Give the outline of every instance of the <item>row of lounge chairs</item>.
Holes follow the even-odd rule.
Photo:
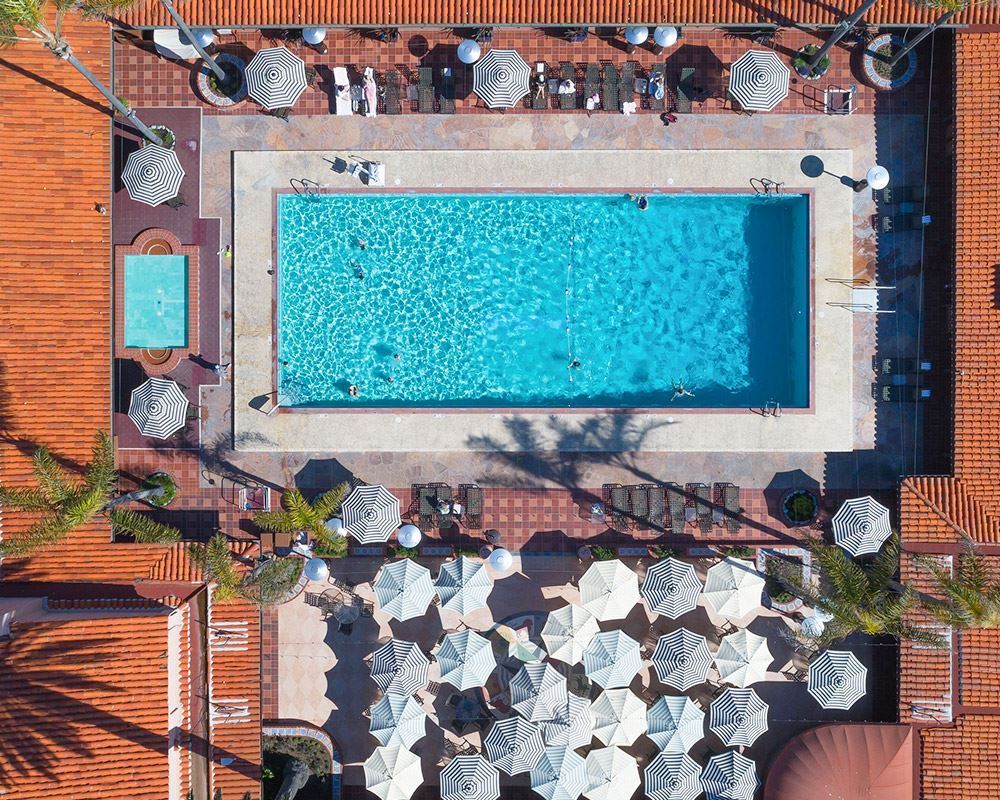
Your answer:
[[[429,484],[414,484],[411,489],[412,506],[417,516],[419,529],[427,531],[436,528],[449,527],[463,523],[470,529],[477,530],[482,529],[483,505],[483,490],[475,484],[461,484],[456,494],[446,483],[431,483]],[[452,509],[445,512],[441,509]]]
[[[635,485],[605,484],[603,488],[603,501],[607,525],[615,530],[624,531],[634,527],[638,530],[668,530],[675,534],[683,533],[687,525],[695,526],[704,534],[710,533],[713,526],[724,527],[731,536],[740,531],[739,487],[730,483],[717,483],[712,487],[700,483],[683,486],[669,483]]]

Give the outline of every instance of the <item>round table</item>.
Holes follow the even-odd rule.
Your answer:
[[[361,614],[361,603],[356,597],[345,598],[339,590],[326,590],[322,595],[329,605],[331,615],[341,624],[350,625],[359,619]]]

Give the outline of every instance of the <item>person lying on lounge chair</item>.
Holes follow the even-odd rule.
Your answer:
[[[650,96],[658,100],[664,99],[664,82],[663,73],[661,72],[653,75],[649,82],[648,92]]]
[[[576,90],[575,84],[572,79],[566,79],[561,81],[558,87],[558,94],[563,95],[570,94],[574,94]]]

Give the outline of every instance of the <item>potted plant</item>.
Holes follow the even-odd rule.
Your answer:
[[[868,82],[877,89],[888,90],[897,89],[909,82],[916,73],[917,59],[915,50],[902,39],[894,34],[885,33],[873,38],[865,49],[862,59],[862,69]]]
[[[731,546],[719,548],[719,552],[725,557],[729,557],[739,559],[752,559],[755,555],[756,551],[754,547],[748,546]]]
[[[218,77],[206,62],[202,62],[196,76],[196,83],[199,93],[206,102],[216,107],[230,107],[243,100],[248,95],[245,83],[245,61],[234,53],[223,52],[215,56],[215,61],[225,74],[224,78]]]
[[[822,77],[828,71],[830,64],[830,60],[828,56],[824,55],[814,67],[810,67],[811,60],[820,48],[815,44],[807,44],[798,51],[792,61],[792,65],[797,74],[805,80],[816,80]]]
[[[814,493],[805,489],[795,489],[787,491],[782,500],[781,507],[784,518],[789,525],[797,527],[810,524],[816,519],[819,509],[818,499]]]
[[[145,498],[146,502],[158,507],[165,507],[171,503],[176,497],[177,489],[175,482],[171,475],[165,472],[159,471],[153,473],[146,477],[143,483],[143,489],[151,489],[159,487],[163,487],[164,490],[162,495],[152,495]]]
[[[407,558],[414,559],[418,557],[419,553],[419,548],[408,548],[396,545],[390,545],[387,549],[387,554],[389,558]]]
[[[771,607],[786,614],[794,611],[803,605],[803,601],[788,590],[786,583],[781,580],[781,575],[790,573],[795,577],[791,581],[795,586],[804,582],[805,576],[802,559],[794,556],[768,554],[764,556],[765,591],[771,602]]]
[[[454,557],[458,558],[463,556],[471,558],[475,558],[479,557],[479,551],[478,547],[462,546],[455,545],[453,549]]]
[[[161,139],[161,146],[168,149],[174,149],[176,140],[174,132],[171,129],[164,125],[151,125],[151,130],[155,132]]]

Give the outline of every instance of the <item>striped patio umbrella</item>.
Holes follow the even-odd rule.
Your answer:
[[[691,757],[684,753],[661,753],[654,757],[646,767],[644,775],[646,796],[652,800],[693,800],[702,793],[702,769]]]
[[[777,53],[770,51],[750,50],[734,62],[731,69],[729,92],[732,98],[738,102],[742,109],[749,111],[771,111],[788,95],[790,72]]]
[[[867,669],[850,651],[837,651],[825,650],[809,664],[807,690],[823,708],[846,710],[852,707],[866,692]]]
[[[531,70],[520,55],[514,50],[492,49],[473,66],[473,92],[490,108],[504,108],[513,107],[531,90],[529,85]]]
[[[543,720],[538,723],[546,746],[567,746],[573,749],[590,745],[593,735],[594,721],[591,711],[591,705],[587,699],[574,694],[568,694],[566,704],[551,719]]]
[[[447,634],[437,651],[436,658],[440,668],[442,682],[448,683],[463,691],[471,688],[484,686],[496,666],[496,661],[491,643],[486,638],[472,630],[467,629],[459,632]]]
[[[493,764],[509,776],[528,771],[537,765],[544,753],[545,747],[541,732],[537,726],[521,717],[511,717],[495,721],[483,742],[487,756]]]
[[[608,689],[601,693],[591,704],[591,711],[594,721],[593,733],[600,741],[609,746],[619,745],[626,746],[632,745],[647,730],[646,707],[643,701],[628,689]]]
[[[370,665],[371,676],[382,691],[387,694],[411,695],[426,685],[428,678],[429,661],[416,643],[392,639],[373,653]]]
[[[887,539],[892,535],[889,510],[869,496],[846,500],[834,516],[832,522],[835,543],[853,556],[857,556],[878,552]]]
[[[370,733],[385,747],[396,745],[409,749],[426,734],[427,713],[413,697],[394,694],[386,694],[370,708]]]
[[[718,614],[739,620],[760,607],[765,580],[749,562],[731,558],[726,558],[708,569],[703,593],[706,599]]]
[[[640,590],[649,610],[672,619],[677,619],[684,614],[697,608],[702,585],[696,574],[694,566],[671,557],[654,563],[647,571]]]
[[[637,575],[618,559],[594,562],[579,580],[582,607],[589,611],[600,621],[624,619],[640,601]]]
[[[256,53],[246,67],[245,74],[248,95],[267,110],[291,107],[308,87],[304,61],[286,48],[280,47],[262,49]]]
[[[441,800],[498,800],[500,793],[500,772],[480,755],[459,755],[452,759],[442,771],[440,777]]]
[[[706,800],[752,800],[759,785],[754,761],[733,750],[729,750],[711,757],[703,769],[701,777],[702,788],[706,795]]]
[[[342,504],[341,510],[344,526],[353,537],[361,544],[384,543],[401,524],[399,499],[382,485],[362,485],[355,488]]]
[[[154,377],[149,379],[132,392],[128,415],[143,435],[161,439],[167,438],[185,426],[189,402],[175,381]]]
[[[605,689],[627,687],[638,673],[642,666],[639,643],[619,629],[598,633],[584,650],[583,659],[586,675]]]
[[[386,564],[381,568],[372,585],[380,609],[393,618],[402,621],[421,616],[425,614],[434,596],[434,589],[429,570],[411,559],[405,558]]]
[[[769,707],[753,689],[729,687],[710,704],[710,729],[726,746],[751,746],[757,738],[768,730],[768,715]]]
[[[489,595],[493,587],[493,581],[485,567],[485,563],[462,556],[456,560],[444,563],[441,567],[434,585],[441,602],[441,607],[462,615],[478,609],[486,607]]]
[[[364,763],[364,768],[367,790],[382,800],[408,800],[423,781],[420,757],[397,744],[391,747],[377,747],[374,752]]]
[[[547,747],[541,760],[530,772],[530,788],[546,800],[577,800],[587,787],[586,763],[582,757],[568,747]]]
[[[565,706],[567,694],[566,678],[550,665],[543,663],[529,663],[523,665],[510,681],[508,686],[512,708],[521,715],[533,722],[552,718]]]
[[[590,800],[629,800],[640,785],[641,780],[636,759],[617,747],[594,748],[587,754],[585,762],[587,785],[583,795]]]
[[[685,753],[704,737],[704,727],[705,713],[687,696],[661,696],[647,711],[647,728],[646,735],[662,752]]]
[[[548,614],[545,624],[541,632],[541,637],[551,657],[570,665],[578,664],[582,660],[584,648],[599,631],[598,621],[589,611],[576,605],[569,604]]]
[[[679,628],[659,638],[651,658],[652,664],[660,681],[665,684],[684,692],[693,686],[705,682],[712,660],[706,638],[685,628]]]
[[[774,658],[769,650],[766,638],[755,634],[745,629],[741,629],[722,639],[719,649],[715,657],[715,663],[720,675],[720,681],[742,687],[765,680],[767,670]]]
[[[131,199],[152,206],[157,206],[177,196],[185,174],[175,151],[149,143],[129,155],[121,177]]]

